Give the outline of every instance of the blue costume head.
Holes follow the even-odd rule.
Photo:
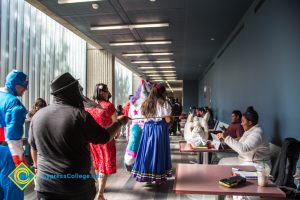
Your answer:
[[[27,75],[22,72],[18,70],[13,70],[6,76],[6,80],[5,84],[6,88],[7,88],[12,91],[15,96],[17,96],[18,95],[16,90],[15,87],[17,85],[19,85],[24,88],[27,89],[28,85],[28,80]]]

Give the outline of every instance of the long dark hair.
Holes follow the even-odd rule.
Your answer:
[[[253,106],[249,106],[246,111],[247,112],[243,113],[243,116],[249,121],[251,121],[253,126],[254,126],[258,123],[259,117],[258,113],[254,110]]]
[[[96,84],[94,89],[94,93],[92,98],[94,101],[98,101],[98,102],[102,100],[103,101],[108,101],[108,100],[103,98],[101,95],[101,91],[108,91],[108,89],[107,85],[103,83],[98,83],[100,84]]]
[[[32,108],[28,113],[28,115],[31,119],[33,117],[36,112],[42,108],[47,106],[47,104],[45,100],[41,98],[37,98]]]
[[[150,93],[150,94],[142,105],[141,108],[141,112],[146,118],[150,118],[156,116],[157,104],[158,102],[161,106],[166,100],[166,89],[163,85],[159,83],[160,84],[155,84]]]

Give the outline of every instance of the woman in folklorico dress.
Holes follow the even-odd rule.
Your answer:
[[[141,142],[137,155],[137,157],[132,170],[131,176],[135,177],[137,182],[144,182],[151,183],[153,182],[158,184],[167,180],[167,177],[172,177],[172,171],[170,151],[170,147],[169,132],[167,123],[170,123],[171,108],[170,104],[166,100],[166,91],[165,87],[161,84],[156,84],[151,91],[148,97],[142,105],[141,110],[142,114],[147,118],[145,121]]]
[[[108,175],[116,173],[116,148],[115,141],[114,139],[106,144],[90,144],[90,148],[92,156],[95,172],[98,177],[99,189],[96,199],[100,200],[104,200],[104,191],[107,180]],[[93,100],[100,105],[101,109],[91,107],[89,108],[85,108],[87,112],[91,114],[97,123],[101,125],[103,128],[107,128],[110,125],[117,120],[116,110],[113,104],[108,101],[110,93],[106,84],[101,83],[96,85],[94,91]]]

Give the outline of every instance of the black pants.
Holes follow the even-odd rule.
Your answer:
[[[170,125],[170,134],[173,133],[173,135],[176,135],[177,131],[178,129],[180,133],[180,127],[179,122],[176,118]]]
[[[96,190],[92,190],[88,191],[85,191],[87,192],[81,195],[78,195],[72,196],[65,194],[67,195],[60,195],[53,193],[37,192],[37,196],[38,200],[94,200],[94,199],[96,195]]]

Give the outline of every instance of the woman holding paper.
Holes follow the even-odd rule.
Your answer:
[[[270,152],[268,143],[266,141],[261,128],[258,124],[259,117],[257,113],[251,105],[242,116],[242,120],[241,124],[245,131],[242,137],[238,141],[225,133],[219,134],[218,135],[219,138],[224,138],[224,142],[230,147],[238,153],[238,157],[230,157],[221,159],[219,163],[221,165],[230,165],[245,164],[256,165],[256,163],[263,161],[267,162],[269,165],[270,157]]]

